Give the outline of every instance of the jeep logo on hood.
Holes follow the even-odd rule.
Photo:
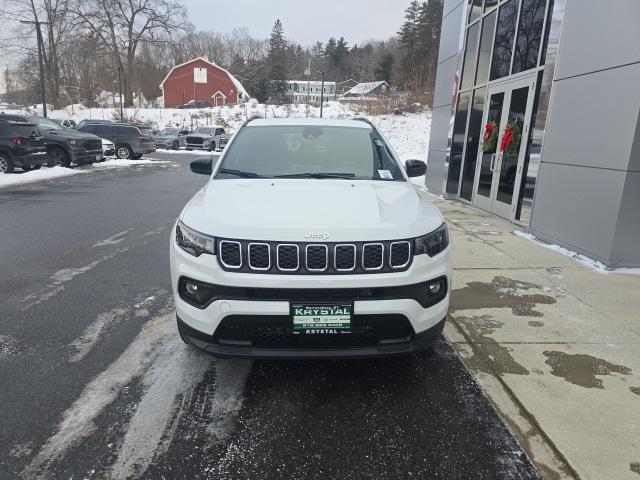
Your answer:
[[[305,233],[305,238],[310,239],[316,239],[327,240],[330,236],[331,235],[327,232],[319,232],[307,231],[309,232]]]

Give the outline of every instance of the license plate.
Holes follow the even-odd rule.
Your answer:
[[[291,314],[293,322],[293,334],[323,335],[340,334],[347,334],[351,332],[352,309],[352,304],[291,304]]]

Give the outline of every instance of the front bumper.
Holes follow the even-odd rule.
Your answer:
[[[70,152],[70,158],[72,163],[81,164],[85,164],[89,163],[98,162],[102,160],[104,155],[102,149],[98,150],[89,150],[82,148],[84,149],[72,149]]]
[[[29,153],[25,153],[18,155],[13,155],[12,160],[15,166],[20,167],[28,167],[39,166],[47,164],[49,160],[48,154],[43,147],[41,151]]]
[[[381,345],[353,348],[292,349],[284,348],[260,348],[227,346],[218,344],[213,336],[207,335],[193,328],[177,317],[178,329],[183,340],[204,352],[220,358],[284,359],[310,359],[333,358],[337,359],[356,358],[366,358],[380,356],[405,355],[425,351],[432,347],[439,340],[445,325],[446,319],[442,319],[439,323],[425,331],[415,335],[410,342],[397,345]]]
[[[304,357],[354,357],[408,353],[426,348],[438,337],[449,307],[451,280],[451,247],[433,258],[423,255],[416,256],[407,271],[380,274],[328,275],[262,275],[224,271],[219,265],[217,257],[209,255],[193,257],[178,247],[172,233],[170,246],[172,285],[181,333],[186,341],[214,355],[275,358]],[[370,293],[353,293],[353,317],[363,321],[369,318],[380,317],[397,318],[409,325],[410,334],[405,341],[394,345],[387,344],[334,348],[258,348],[250,344],[236,346],[222,345],[216,341],[219,326],[227,319],[245,320],[259,318],[267,324],[281,325],[290,314],[290,302],[315,299],[328,302],[334,299],[332,291],[345,301],[344,292],[357,291]],[[180,281],[185,278],[220,287],[221,293],[214,296],[208,304],[198,306],[181,298],[179,287]],[[420,284],[425,285],[439,278],[446,278],[446,296],[434,304],[423,301],[411,289]],[[307,292],[296,296],[287,297],[288,291]]]

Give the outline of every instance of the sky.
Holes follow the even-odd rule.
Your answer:
[[[305,46],[309,46],[319,40],[325,41],[332,36],[338,37],[344,36],[351,45],[366,40],[375,39],[386,40],[397,32],[403,22],[405,10],[411,1],[409,0],[251,0],[183,0],[195,27],[200,30],[210,30],[225,33],[237,27],[246,27],[255,38],[268,38],[275,21],[278,17],[283,23],[287,38],[298,42]]]

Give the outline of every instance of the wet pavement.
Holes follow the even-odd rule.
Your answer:
[[[640,310],[640,276],[594,270],[586,265],[514,233],[519,228],[513,224],[463,204],[433,197],[448,221],[453,242],[454,268],[451,313],[445,334],[507,422],[543,476],[552,479],[637,479],[640,456],[640,326],[638,314]]]
[[[170,230],[182,207],[206,179],[188,172],[189,155],[153,155],[173,163],[110,170],[103,175],[94,172],[47,182],[0,190],[0,269],[4,286],[0,290],[0,479],[63,478],[112,479],[129,478],[168,479],[357,478],[533,479],[539,476],[448,341],[443,340],[430,354],[401,358],[352,361],[258,362],[212,359],[182,344],[177,335],[171,299],[167,249]],[[534,292],[521,312],[531,312],[548,303]],[[528,288],[498,279],[492,288]],[[496,325],[477,326],[477,336],[486,335]],[[508,301],[496,308],[522,310]]]

